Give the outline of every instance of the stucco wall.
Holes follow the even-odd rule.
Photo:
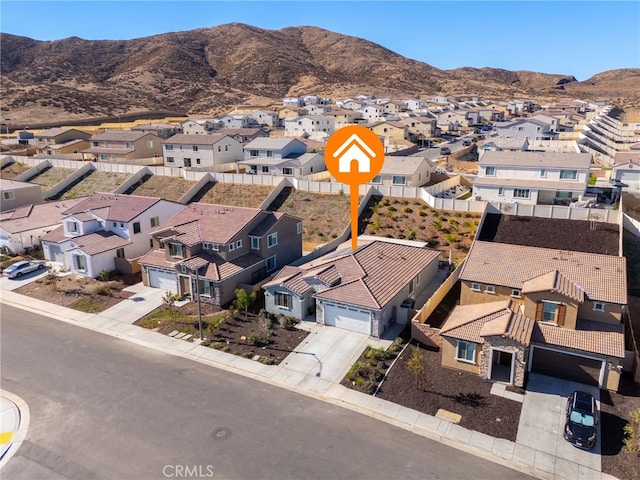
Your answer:
[[[441,349],[441,359],[443,366],[465,371],[470,372],[478,375],[480,371],[480,366],[478,362],[478,358],[482,347],[479,344],[476,348],[476,352],[475,364],[460,361],[456,360],[457,346],[456,340],[444,337],[443,338]]]

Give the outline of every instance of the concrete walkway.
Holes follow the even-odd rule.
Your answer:
[[[307,323],[304,327],[315,333],[279,366],[271,366],[131,325],[134,315],[144,315],[158,300],[153,293],[142,289],[138,292],[143,301],[129,300],[130,314],[121,309],[107,311],[100,314],[87,314],[26,297],[11,291],[0,291],[2,304],[13,306],[119,338],[142,346],[203,363],[350,409],[389,423],[415,433],[543,479],[590,479],[599,480],[613,478],[600,472],[599,465],[581,464],[579,458],[573,460],[555,457],[550,453],[544,456],[538,445],[530,446],[524,439],[513,442],[466,429],[443,419],[436,418],[390,402],[343,387],[339,383],[343,375],[368,343],[378,347],[377,342],[391,342],[356,335],[334,327],[323,327]],[[531,418],[525,410],[526,400],[523,419]]]
[[[18,449],[26,437],[30,419],[28,406],[21,398],[11,393],[4,390],[0,390],[0,469],[5,465]]]

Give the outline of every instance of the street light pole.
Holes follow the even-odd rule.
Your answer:
[[[198,310],[198,318],[199,328],[200,340],[203,341],[202,321],[201,304],[200,294],[199,281],[199,273],[197,267],[195,271],[196,273],[196,291]]]

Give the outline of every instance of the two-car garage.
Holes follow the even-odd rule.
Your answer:
[[[366,334],[371,335],[371,316],[370,311],[324,302],[324,325],[334,326]]]
[[[177,277],[176,273],[173,271],[159,269],[153,268],[147,268],[149,279],[149,286],[162,289],[164,291],[168,290],[174,292],[178,292]]]
[[[604,360],[563,351],[532,345],[531,352],[529,371],[542,374],[561,378],[593,386],[600,386],[605,362]]]

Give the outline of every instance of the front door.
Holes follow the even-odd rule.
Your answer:
[[[181,276],[183,275],[179,276],[180,288],[180,295],[184,297],[190,295],[191,289],[191,284],[190,277],[188,276]]]
[[[506,351],[492,349],[491,370],[490,377],[492,381],[511,383],[512,375],[513,353]]]

